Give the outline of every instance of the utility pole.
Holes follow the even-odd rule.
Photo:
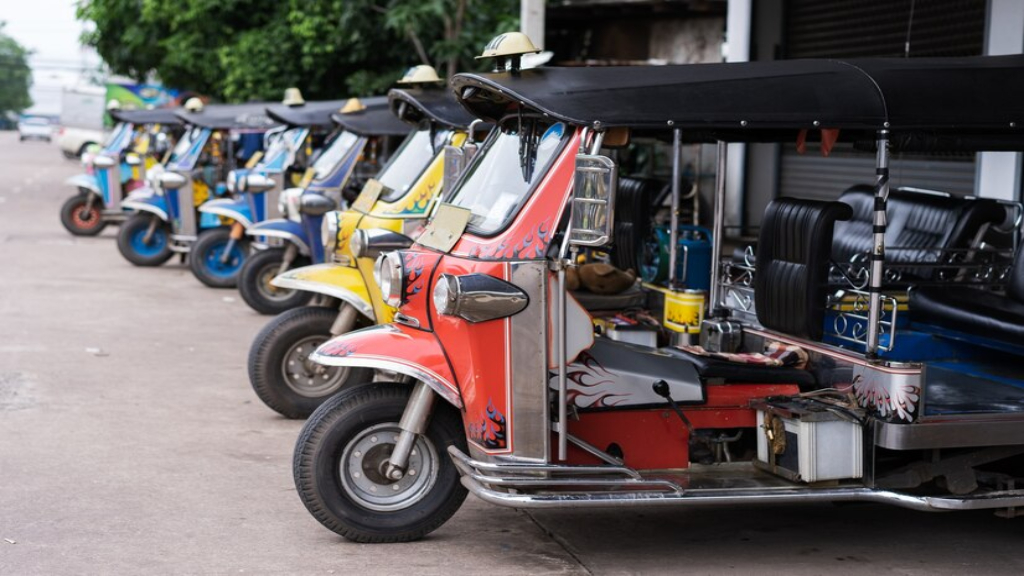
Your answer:
[[[544,50],[545,32],[545,0],[521,0],[521,20],[520,31],[527,35],[538,49]]]

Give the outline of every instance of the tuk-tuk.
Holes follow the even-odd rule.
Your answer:
[[[484,501],[515,508],[734,505],[848,501],[882,502],[922,511],[993,509],[1010,516],[1024,501],[1020,480],[1024,451],[1024,347],[1024,250],[1009,263],[971,240],[966,248],[915,248],[932,233],[945,239],[987,202],[952,209],[957,202],[890,207],[889,163],[894,150],[1024,150],[1018,119],[1024,110],[1024,57],[818,60],[652,67],[517,69],[513,52],[509,71],[457,75],[450,83],[465,107],[498,125],[446,203],[441,205],[413,247],[380,256],[377,272],[384,300],[398,308],[393,323],[340,336],[319,347],[311,359],[330,365],[382,371],[391,381],[348,388],[325,403],[308,419],[295,449],[294,474],[299,495],[315,518],[344,537],[370,543],[419,538],[446,522],[470,490]],[[685,140],[718,144],[710,308],[699,346],[681,344],[658,328],[655,341],[633,344],[594,322],[628,313],[617,293],[581,299],[569,290],[571,277],[614,246],[618,168],[615,152],[646,133],[670,139],[677,150]],[[740,260],[746,275],[722,273],[735,260],[723,257],[726,143],[760,141],[831,145],[838,141],[873,151],[877,158],[864,226],[848,203],[778,197],[766,210],[755,252]],[[885,241],[891,225],[916,255],[890,263]],[[866,247],[868,259],[834,262],[831,254],[848,240]],[[888,277],[912,284],[908,311],[885,292]],[[502,55],[501,39],[488,48]],[[724,290],[731,283],[750,292]]]
[[[173,109],[133,110],[111,109],[108,114],[117,122],[103,148],[95,154],[84,155],[83,160],[87,172],[68,179],[65,183],[77,187],[78,193],[67,200],[61,208],[61,222],[70,233],[81,236],[96,236],[110,223],[119,224],[127,217],[121,203],[127,193],[144,186],[147,169],[157,163],[180,133],[181,123]]]
[[[216,215],[197,212],[199,206],[216,195],[226,193],[225,180],[239,158],[244,160],[263,148],[264,134],[276,125],[266,114],[267,103],[232,105],[205,105],[193,98],[177,116],[188,127],[173,150],[162,171],[152,179],[152,187],[137,189],[122,203],[124,207],[137,211],[122,224],[118,237],[118,249],[128,261],[139,266],[158,266],[170,259],[174,253],[188,254],[202,230],[224,226]],[[230,248],[227,266],[240,264],[245,257],[243,246],[235,245]]]
[[[475,119],[462,109],[446,89],[391,89],[389,97],[393,114],[414,127],[399,150],[375,179],[368,183],[349,211],[329,213],[324,229],[324,249],[329,262],[291,270],[272,280],[276,286],[315,293],[321,299],[318,305],[289,310],[275,317],[254,339],[249,356],[249,380],[260,399],[271,408],[289,418],[306,418],[323,402],[349,382],[364,382],[371,375],[368,371],[318,365],[307,358],[315,348],[333,336],[374,324],[391,322],[394,309],[383,302],[373,279],[374,260],[382,242],[392,249],[408,247],[442,193],[444,166],[452,157],[465,158],[475,145],[466,146],[467,131]]]
[[[282,126],[266,133],[265,150],[254,167],[229,171],[226,186],[236,198],[221,198],[208,201],[199,208],[201,212],[232,221],[230,228],[218,227],[202,231],[192,251],[190,267],[197,278],[208,286],[219,288],[235,286],[244,263],[231,258],[235,246],[241,243],[245,252],[247,245],[245,230],[263,221],[281,218],[280,200],[283,189],[299,184],[311,161],[325,139],[325,132],[333,127],[330,115],[344,105],[344,101],[306,102],[300,99],[291,104],[276,104],[266,108],[267,116]]]
[[[407,133],[407,127],[389,112],[385,96],[360,99],[352,98],[333,113],[330,118],[340,128],[313,165],[309,181],[284,191],[280,202],[281,218],[268,220],[250,227],[246,232],[250,236],[262,237],[265,241],[252,244],[255,250],[239,274],[239,290],[243,300],[259,313],[276,314],[308,303],[313,293],[275,286],[271,282],[275,276],[295,267],[324,262],[324,254],[320,236],[325,214],[352,199],[366,181],[375,174],[389,157],[399,138]]]

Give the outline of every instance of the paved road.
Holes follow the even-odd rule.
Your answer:
[[[267,319],[250,311],[233,292],[204,289],[180,263],[156,269],[135,269],[118,255],[112,228],[97,238],[74,239],[59,226],[58,208],[72,191],[61,183],[79,167],[60,158],[55,146],[18,142],[11,132],[0,135],[0,574],[410,574],[588,574],[657,573],[718,574],[1021,574],[1024,570],[1024,522],[1000,520],[988,514],[930,515],[875,506],[823,506],[628,512],[548,512],[531,514],[493,507],[471,498],[452,521],[421,543],[381,546],[350,544],[321,527],[304,509],[293,490],[290,466],[293,443],[302,423],[284,420],[262,406],[250,390],[243,365],[250,340]]]

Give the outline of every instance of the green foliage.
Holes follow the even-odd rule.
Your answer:
[[[2,31],[7,23],[0,21],[0,117],[10,112],[19,113],[33,104],[29,94],[29,89],[32,80],[31,73],[27,60],[30,52],[9,36]]]
[[[228,101],[280,98],[286,86],[299,86],[307,99],[329,99],[382,93],[412,64],[431,63],[441,75],[480,67],[472,58],[496,34],[518,28],[518,0],[177,0],[82,0],[78,18],[95,22],[95,30],[84,37],[87,44],[94,46],[114,72],[142,80],[153,72],[168,86],[204,93]]]

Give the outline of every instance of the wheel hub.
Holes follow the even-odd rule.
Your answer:
[[[318,335],[305,338],[295,343],[285,354],[282,369],[282,373],[286,384],[294,392],[304,397],[317,398],[328,396],[340,389],[347,377],[349,369],[345,367],[328,367],[313,362],[309,357],[316,348],[327,340],[327,337]]]
[[[422,436],[418,437],[409,456],[408,464],[404,476],[397,480],[390,479],[387,474],[389,459],[401,431],[396,422],[376,425],[365,430],[348,443],[343,452],[339,465],[339,472],[343,487],[347,493],[357,504],[372,510],[385,511],[401,509],[413,505],[427,493],[436,481],[439,460],[432,442]]]
[[[280,263],[271,263],[263,267],[258,274],[257,284],[257,288],[261,295],[270,300],[276,301],[288,299],[295,291],[291,289],[277,287],[272,284],[272,280],[275,278],[280,267]]]

